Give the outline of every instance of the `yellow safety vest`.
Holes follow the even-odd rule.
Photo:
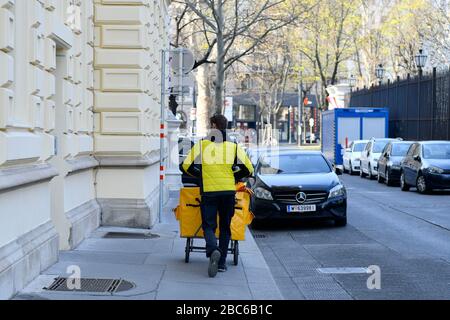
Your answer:
[[[235,179],[233,168],[237,164],[243,164],[252,175],[254,171],[253,165],[244,150],[236,144],[228,141],[217,143],[207,140],[202,140],[193,147],[189,153],[182,166],[183,170],[187,173],[191,175],[189,171],[192,166],[199,165],[201,169],[201,185],[203,193],[212,193],[236,190]]]

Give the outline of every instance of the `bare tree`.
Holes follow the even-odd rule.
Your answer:
[[[294,22],[297,17],[296,10],[289,8],[290,2],[283,0],[201,0],[194,1],[190,0],[185,0],[185,4],[202,22],[197,23],[198,31],[203,33],[205,41],[205,48],[202,56],[197,60],[194,69],[204,64],[215,64],[214,99],[214,106],[215,112],[221,113],[223,108],[223,97],[225,73],[233,64],[244,57],[253,53],[269,34]]]
[[[293,78],[293,58],[290,49],[282,32],[275,32],[253,57],[252,61],[258,61],[249,66],[249,72],[257,84],[258,97],[259,101],[254,102],[260,105],[261,121],[265,116],[268,123],[272,124],[272,128],[276,129],[276,118],[283,104],[287,87],[289,80]]]
[[[327,97],[327,87],[338,82],[341,70],[346,61],[354,56],[354,39],[352,35],[356,28],[355,17],[358,16],[358,8],[356,5],[356,0],[321,0],[308,14],[306,22],[301,29],[301,41],[298,46],[302,54],[309,62],[309,67],[314,70],[321,85],[322,96]],[[325,105],[327,100],[321,99],[320,104]]]
[[[173,16],[172,24],[173,36],[170,45],[177,48],[186,43],[192,35],[188,30],[189,27],[198,22],[200,18],[193,16],[187,4],[177,3],[172,7],[172,18]]]
[[[426,22],[426,28],[429,32],[425,36],[426,45],[430,47],[430,63],[435,66],[440,67],[447,67],[450,63],[450,1],[446,0],[430,0],[431,4],[429,11],[425,18]]]

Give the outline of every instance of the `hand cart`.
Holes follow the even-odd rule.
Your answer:
[[[188,263],[190,262],[190,255],[192,252],[201,253],[205,253],[207,248],[203,247],[195,246],[194,244],[194,240],[197,239],[204,239],[202,238],[186,238],[185,257],[185,262]],[[232,240],[231,243],[229,250],[228,248],[228,253],[232,254],[233,256],[233,264],[238,267],[239,261],[239,241],[235,240]]]
[[[190,188],[182,188],[180,196],[180,204],[175,210],[176,217],[180,224],[180,237],[186,239],[185,254],[185,262],[189,264],[191,252],[206,253],[206,247],[197,246],[193,243],[196,240],[204,239],[203,235],[200,205],[201,201],[200,188]],[[232,220],[231,227],[232,234],[230,246],[228,251],[233,257],[233,262],[236,267],[239,263],[239,259],[240,249],[239,242],[245,240],[245,235],[246,227],[252,223],[254,216],[249,210],[250,198],[250,191],[242,184],[238,184],[236,198],[235,214]],[[216,237],[219,238],[219,231],[216,231]]]

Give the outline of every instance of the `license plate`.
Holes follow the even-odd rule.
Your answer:
[[[287,210],[289,213],[300,212],[300,213],[305,212],[316,212],[317,210],[316,205],[295,205],[291,206],[288,206]]]

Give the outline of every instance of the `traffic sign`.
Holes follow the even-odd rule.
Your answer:
[[[183,74],[187,74],[192,71],[193,68],[195,63],[195,59],[193,54],[189,49],[183,48],[179,48],[181,49],[174,50],[170,52],[170,63],[173,74],[179,74],[181,69]]]

